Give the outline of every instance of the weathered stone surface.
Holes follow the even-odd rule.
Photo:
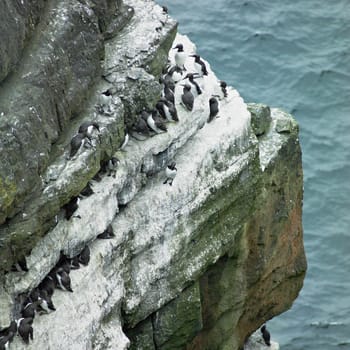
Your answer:
[[[202,327],[201,305],[199,284],[195,282],[195,284],[187,288],[181,293],[179,297],[167,304],[153,315],[153,330],[154,336],[153,338],[157,349],[167,350],[184,348],[188,342],[192,340],[197,333]]]
[[[33,174],[29,171],[25,179],[32,185],[31,191],[35,190],[26,201],[21,203],[21,213],[15,216],[0,228],[0,265],[2,269],[8,269],[15,260],[28,254],[36,243],[50,228],[54,226],[59,209],[73,197],[78,195],[85,186],[88,180],[96,174],[100,167],[100,161],[112,156],[122,142],[124,135],[124,120],[130,127],[135,117],[136,111],[140,111],[144,103],[150,105],[156,101],[160,93],[160,87],[156,79],[140,67],[150,61],[151,57],[158,57],[156,53],[158,47],[161,52],[169,50],[175,31],[176,23],[163,13],[160,7],[155,7],[154,3],[149,1],[144,9],[140,4],[131,2],[125,7],[138,6],[138,25],[133,26],[131,31],[127,29],[118,36],[107,42],[105,62],[112,62],[109,66],[104,75],[109,76],[108,72],[113,71],[114,76],[119,78],[108,83],[101,81],[90,90],[91,99],[85,102],[85,107],[78,120],[71,121],[71,130],[58,138],[55,146],[51,150],[51,145],[45,142],[47,150],[50,154],[50,165],[40,174],[34,166]],[[103,126],[102,131],[95,143],[95,149],[85,152],[83,158],[73,162],[66,159],[69,151],[69,141],[76,131],[82,120],[96,120]],[[96,116],[95,105],[98,101],[100,93],[108,88],[113,88],[115,92],[113,112],[111,116]],[[2,197],[11,207],[11,198],[21,199],[15,189],[11,192],[5,189]],[[146,54],[143,50],[147,37],[152,48],[151,54]],[[68,90],[82,95],[87,93],[83,88],[84,84],[79,89],[72,87]],[[99,73],[91,69],[85,76],[95,80]],[[155,18],[150,9],[156,8],[160,19],[158,23],[154,21]],[[45,155],[45,149],[29,151],[27,156],[32,156],[36,152]],[[144,41],[139,41],[138,45],[132,40],[142,32]],[[8,182],[11,177],[5,176],[4,184],[9,188],[16,185]],[[135,56],[132,70],[126,58],[132,59],[131,50]],[[161,19],[165,26],[161,32],[156,31]],[[62,100],[56,104],[60,109],[68,101]],[[26,152],[14,153],[15,157],[26,156]],[[12,179],[16,182],[18,173],[25,171],[22,167]],[[59,72],[52,67],[52,73],[58,76]],[[21,161],[17,159],[14,163],[20,168]],[[53,123],[49,130],[56,130],[57,126]],[[114,59],[113,63],[110,56],[121,58],[121,61]],[[3,171],[12,171],[14,168],[8,167]],[[41,99],[37,105],[43,109]],[[35,130],[30,132],[36,133],[36,125],[31,125]],[[32,148],[39,147],[39,144],[34,144]],[[26,186],[24,180],[20,185]],[[145,31],[145,23],[149,23]],[[71,24],[77,26],[74,20]],[[120,46],[126,51],[120,51]],[[1,205],[2,210],[7,206]],[[86,70],[90,69],[87,63]],[[98,70],[99,64],[95,62]],[[64,9],[66,4],[61,4]],[[85,61],[80,61],[82,66]],[[23,132],[28,133],[26,128]],[[39,134],[44,131],[40,129]]]
[[[272,120],[271,117],[270,107],[266,105],[254,103],[251,103],[247,104],[249,110],[251,114],[251,125],[256,136],[259,136],[267,132],[270,126]]]
[[[46,0],[37,0],[33,1],[27,0],[18,1],[10,0],[5,0],[0,2],[0,31],[1,35],[0,46],[0,82],[5,79],[8,74],[12,71],[19,61],[21,57],[24,48],[31,36],[35,28],[44,12]]]

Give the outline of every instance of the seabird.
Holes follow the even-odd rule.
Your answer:
[[[149,128],[147,124],[147,117],[146,120],[141,116],[137,120],[132,127],[133,130],[137,133],[149,136],[150,134]],[[141,113],[146,113],[148,118],[148,114],[144,111]]]
[[[193,95],[195,96],[195,94],[198,95],[202,94],[202,91],[200,87],[196,81],[194,81],[195,77],[195,75],[198,75],[198,73],[188,73],[185,77],[184,79],[188,79],[191,84],[191,91]],[[194,90],[195,93],[192,92]],[[192,88],[193,86],[193,90]]]
[[[217,115],[219,111],[219,105],[218,101],[215,97],[211,97],[209,100],[209,104],[210,112],[207,122],[210,123]]]
[[[87,266],[90,260],[90,249],[88,245],[86,245],[83,250],[82,250],[78,256],[79,256],[79,263],[84,264],[82,265]]]
[[[70,263],[70,268],[73,270],[79,269],[80,267],[79,260],[79,256],[75,256],[75,257],[69,259]]]
[[[220,81],[220,85],[222,93],[223,93],[223,97],[226,98],[228,96],[227,89],[227,83],[224,81]]]
[[[4,350],[9,348],[9,345],[12,341],[14,337],[17,332],[17,325],[16,321],[11,321],[10,326],[0,331],[0,350]]]
[[[183,68],[181,68],[177,65],[175,65],[168,71],[167,75],[170,76],[174,83],[176,83],[183,79]],[[172,91],[174,91],[173,89]]]
[[[40,297],[42,302],[38,305],[39,308],[46,313],[49,313],[56,310],[52,301],[52,299],[51,297],[46,290],[40,290]]]
[[[78,134],[82,134],[86,137],[90,139],[91,139],[93,132],[94,128],[95,129],[99,132],[100,132],[100,129],[98,123],[93,121],[86,121],[81,124],[78,130]]]
[[[60,268],[58,269],[57,269],[55,277],[56,277],[57,285],[58,288],[66,291],[73,292],[72,288],[71,287],[71,280],[69,274],[64,271],[64,270]]]
[[[125,127],[124,132],[124,139],[120,147],[120,151],[121,150],[123,151],[127,145],[129,140],[129,135],[127,130]]]
[[[166,175],[166,180],[162,183],[166,185],[169,179],[169,185],[173,185],[172,184],[177,172],[176,164],[177,163],[173,162],[169,165],[168,165],[165,171]]]
[[[163,97],[167,98],[165,99],[171,102],[171,103],[175,104],[175,97],[173,89],[172,91],[171,89],[168,85],[164,85],[163,96]]]
[[[82,134],[78,133],[72,137],[70,144],[70,153],[69,158],[72,158],[85,143],[85,138],[84,134]]]
[[[80,200],[79,197],[72,197],[70,201],[63,206],[63,208],[65,211],[65,217],[68,221],[72,216],[73,214],[78,208]]]
[[[191,92],[191,87],[189,84],[185,84],[183,88],[183,94],[181,95],[181,99],[183,104],[186,108],[187,110],[192,111],[193,109],[194,101],[194,97],[192,93]]]
[[[190,56],[195,58],[195,62],[194,65],[195,69],[201,78],[204,75],[208,75],[208,72],[205,63],[202,61],[200,56],[196,54],[192,55],[190,55]]]
[[[33,340],[33,330],[32,326],[33,320],[32,318],[21,318],[17,320],[17,327],[19,335],[22,337],[23,341],[27,344],[29,344],[29,339]]]
[[[23,257],[15,263],[12,267],[11,269],[12,271],[27,272],[28,270],[25,257]]]
[[[116,175],[116,171],[117,167],[120,162],[118,158],[116,157],[112,157],[108,160],[107,169],[107,176],[113,176],[115,179]]]
[[[186,60],[187,56],[184,51],[183,46],[181,43],[179,43],[172,49],[177,49],[177,51],[175,54],[175,62],[178,67],[184,70],[186,70],[184,65]]]
[[[108,89],[100,94],[99,99],[99,112],[102,114],[107,114],[107,115],[111,113],[110,107],[112,100],[112,94],[110,90],[111,89]]]
[[[167,130],[166,126],[164,122],[159,116],[158,111],[155,109],[153,109],[151,113],[146,113],[148,112],[142,113],[142,117],[146,119],[148,127],[158,134],[159,133],[166,132]]]
[[[23,308],[21,312],[22,317],[25,318],[33,318],[33,320],[38,307],[42,302],[41,298],[40,300],[39,298],[38,300],[34,302],[30,302],[26,304]]]
[[[94,192],[91,187],[91,184],[88,182],[87,184],[82,190],[79,195],[81,197],[87,197],[93,194]]]
[[[109,239],[115,237],[113,230],[113,228],[111,224],[109,224],[104,232],[98,235],[97,238],[102,239]]]
[[[260,330],[261,330],[262,336],[264,341],[267,346],[270,346],[271,345],[270,340],[270,332],[267,330],[266,325],[263,325]]]
[[[46,290],[48,294],[48,295],[52,296],[54,292],[54,290],[56,286],[55,278],[51,275],[49,273],[49,275],[45,277],[43,281],[39,284],[39,289],[42,290]]]
[[[176,108],[173,103],[172,103],[164,98],[162,98],[157,102],[156,107],[160,115],[165,119],[169,121],[179,121]]]

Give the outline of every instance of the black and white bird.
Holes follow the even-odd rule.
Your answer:
[[[102,92],[99,96],[99,103],[98,110],[101,114],[105,114],[109,115],[111,112],[112,94],[109,88],[108,90]]]
[[[198,74],[196,73],[189,73],[183,78],[188,80],[191,86],[191,91],[194,96],[198,96],[198,95],[202,94],[202,91],[198,83],[194,80]]]
[[[210,111],[209,116],[207,122],[210,123],[215,117],[219,117],[217,115],[219,111],[219,105],[218,101],[215,97],[211,97],[209,100],[209,107]]]
[[[172,49],[176,49],[177,51],[175,54],[175,62],[177,66],[183,70],[187,70],[185,68],[185,64],[187,56],[185,52],[184,51],[183,44],[179,43]]]
[[[55,274],[56,280],[57,289],[58,288],[65,291],[73,292],[72,288],[71,287],[71,280],[69,275],[66,271],[61,268],[58,268]]]
[[[91,140],[92,135],[94,130],[97,130],[97,132],[100,132],[100,128],[98,123],[93,121],[86,121],[81,124],[78,130],[78,134],[82,134],[86,137]]]
[[[183,84],[183,94],[181,95],[181,99],[182,103],[185,107],[187,110],[191,111],[193,110],[194,102],[194,97],[191,91],[191,87],[189,84],[185,84],[184,86]]]
[[[208,72],[205,64],[199,55],[195,54],[194,55],[190,55],[190,57],[194,57],[195,58],[194,67],[199,76],[202,77],[205,75],[206,77],[208,74]]]
[[[98,235],[97,234],[97,238],[102,239],[109,239],[115,237],[114,231],[112,226],[113,225],[109,224],[106,229],[105,231]]]
[[[170,162],[172,163],[168,165],[165,171],[166,177],[166,179],[163,183],[163,184],[167,184],[169,180],[169,185],[171,186],[176,175],[177,171],[176,164],[175,162]]]
[[[226,98],[228,96],[227,87],[227,83],[224,81],[220,81],[220,86],[223,97],[224,98]]]
[[[120,146],[120,150],[124,151],[129,141],[129,134],[126,128],[124,130],[124,139]]]
[[[270,332],[267,330],[266,325],[263,325],[260,330],[261,330],[262,336],[263,339],[266,345],[269,346],[271,345],[270,340]]]
[[[82,189],[79,195],[80,198],[84,198],[89,196],[93,194],[94,194],[94,192],[91,186],[90,182],[88,182],[86,186]]]
[[[72,137],[70,144],[70,153],[69,158],[70,158],[74,157],[81,147],[85,146],[86,142],[88,142],[86,139],[85,135],[83,134],[78,133]]]
[[[153,109],[150,114],[144,111],[146,113],[142,113],[142,117],[145,118],[147,118],[146,121],[149,128],[158,134],[161,133],[166,132],[167,130],[165,123],[161,118],[159,115],[158,111],[155,109]]]
[[[65,218],[68,220],[73,216],[74,212],[78,209],[79,205],[80,199],[79,197],[72,197],[70,201],[63,206],[63,208],[65,211]],[[76,216],[79,218],[80,218],[80,216]]]
[[[42,289],[44,290],[40,290],[40,298],[42,302],[38,305],[38,309],[43,312],[48,313],[49,313],[56,310],[56,309],[52,301],[52,299],[51,297],[46,290]]]
[[[27,262],[26,264],[26,259],[27,258],[23,257],[20,259],[12,266],[11,271],[27,272],[28,271]]]
[[[108,160],[107,167],[107,176],[113,176],[115,179],[116,175],[116,171],[118,166],[120,162],[118,158],[113,156]]]
[[[21,337],[26,344],[29,344],[29,339],[33,340],[33,327],[32,329],[33,319],[31,318],[21,318],[17,320],[17,326],[18,332]]]
[[[175,83],[176,83],[183,79],[183,75],[184,69],[179,67],[180,66],[176,65],[172,67],[168,70],[167,76],[171,77],[172,81]]]
[[[147,119],[148,115],[146,111],[142,111],[143,114],[144,112],[146,116],[147,115],[146,119],[140,115],[136,122],[133,124],[132,129],[134,131],[139,134],[146,136],[150,136],[150,130],[147,123]]]
[[[157,102],[156,107],[156,108],[161,116],[168,121],[172,122],[173,121],[179,121],[176,108],[172,103],[164,98],[162,98]]]
[[[54,292],[54,290],[56,286],[56,280],[53,274],[50,273],[50,274],[45,277],[43,281],[39,284],[39,288],[40,290],[44,290],[49,294],[47,295],[52,296]]]
[[[38,300],[34,302],[29,302],[25,304],[21,311],[22,318],[34,318],[39,306],[42,302],[43,301],[39,298]]]
[[[0,331],[0,350],[5,350],[9,349],[9,346],[17,332],[17,325],[16,321],[11,321],[10,326]]]
[[[88,245],[87,244],[79,254],[78,256],[79,258],[79,263],[80,263],[85,266],[87,266],[90,260],[90,249]]]

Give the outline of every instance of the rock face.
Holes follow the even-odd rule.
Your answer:
[[[0,270],[0,330],[19,317],[21,298],[37,286],[57,264],[62,254],[73,259],[87,244],[91,252],[90,264],[70,273],[74,293],[56,290],[53,296],[56,312],[36,317],[33,324],[34,340],[27,346],[17,336],[12,344],[15,349],[240,349],[247,338],[267,320],[289,308],[301,289],[306,268],[303,246],[301,217],[303,186],[298,126],[291,116],[277,109],[255,104],[247,105],[234,88],[228,88],[228,96],[220,101],[220,117],[207,124],[210,96],[220,93],[220,86],[208,63],[209,76],[199,79],[204,94],[196,97],[193,113],[180,106],[182,87],[178,83],[174,92],[180,122],[167,124],[167,132],[140,139],[131,139],[124,150],[119,150],[125,136],[125,126],[130,129],[144,107],[151,108],[161,95],[159,76],[168,59],[174,64],[174,52],[169,48],[181,42],[188,54],[197,50],[187,38],[176,33],[176,23],[151,0],[99,1],[67,1],[45,4],[45,10],[36,12],[37,27],[28,27],[25,15],[22,22],[31,38],[20,60],[14,58],[21,54],[14,51],[12,61],[18,63],[18,69],[5,80],[0,94],[1,152],[0,187]],[[80,149],[74,157],[69,158],[69,143],[82,121],[97,121],[101,130],[93,136],[91,148]],[[63,206],[78,195],[89,181],[94,193],[81,199],[77,210],[67,220]],[[114,177],[100,171],[101,165],[113,156],[120,160]],[[176,161],[177,173],[172,186],[164,183],[166,165]],[[25,259],[28,272],[10,272],[12,264]],[[111,224],[115,237],[108,240],[96,239]],[[101,93],[108,90],[112,93],[107,106],[101,105]],[[187,71],[193,71],[193,60],[188,58],[186,64]]]

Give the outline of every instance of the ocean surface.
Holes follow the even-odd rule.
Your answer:
[[[157,0],[160,4],[168,6],[170,15],[179,21],[179,30],[190,37],[196,43],[198,53],[207,59],[219,78],[226,81],[237,89],[246,102],[261,102],[274,107],[279,107],[293,114],[300,124],[300,137],[303,154],[304,182],[304,200],[303,215],[304,239],[308,263],[308,270],[302,291],[290,310],[267,323],[273,339],[280,343],[281,349],[296,350],[315,350],[350,349],[350,0],[344,0],[199,0]]]

